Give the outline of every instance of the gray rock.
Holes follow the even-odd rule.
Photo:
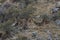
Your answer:
[[[60,20],[58,19],[54,22],[58,25],[60,25]]]
[[[56,12],[60,9],[58,8],[53,8],[52,11],[52,13],[58,13]]]
[[[47,40],[52,40],[52,37],[49,36]]]
[[[12,6],[11,5],[11,4],[7,2],[1,5],[2,8],[6,8],[6,9]]]
[[[47,34],[48,32],[48,40],[52,40],[52,34],[48,29]]]
[[[57,2],[56,3],[56,7],[60,7],[60,1],[59,1]]]
[[[54,37],[55,39],[53,40],[58,40],[59,38],[57,32],[54,36],[56,37]]]
[[[36,38],[35,37],[37,36],[37,32],[32,32],[32,37]]]
[[[24,3],[20,3],[19,6],[20,9],[22,9],[26,7],[26,4]]]

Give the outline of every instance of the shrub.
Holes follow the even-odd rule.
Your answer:
[[[40,26],[44,24],[44,23],[47,24],[48,24],[51,19],[49,16],[50,15],[44,14],[43,14],[39,16],[40,15],[36,15],[40,17],[37,17],[35,15],[35,19],[34,17],[33,20],[35,24]]]
[[[3,23],[0,23],[0,30],[6,31],[5,32],[8,32],[8,36],[18,33],[18,31],[20,31],[18,28],[19,28],[18,25],[17,26],[11,26],[13,22],[14,23],[16,21],[17,22],[19,19],[29,19],[33,15],[33,13],[35,11],[35,8],[33,8],[32,6],[28,6],[29,7],[23,8],[23,9],[19,9],[16,5],[12,5],[12,6],[8,7],[8,9],[5,8],[6,6],[5,7],[2,7],[3,10],[2,9],[3,12],[1,16],[0,19],[2,19],[3,20]],[[23,37],[22,40],[26,39],[26,37]],[[26,20],[27,23],[27,20]],[[2,15],[4,15],[2,16]],[[26,26],[24,25],[24,26]],[[4,16],[4,17],[3,17]],[[26,25],[27,25],[27,24]],[[7,34],[6,34],[7,35]]]
[[[26,7],[28,8],[21,9],[21,10],[17,8],[17,13],[15,10],[15,14],[13,11],[14,16],[16,16],[16,18],[21,19],[26,19],[30,18],[33,14],[35,10],[36,9],[31,6]]]

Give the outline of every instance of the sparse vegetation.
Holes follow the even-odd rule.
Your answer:
[[[54,2],[51,0],[46,1],[48,0],[44,1],[46,0],[0,0],[0,5],[1,3],[0,8],[0,40],[54,40],[58,37],[56,35],[56,38],[54,38],[56,33],[58,36],[60,33],[59,34],[60,30],[59,31],[60,28],[57,26],[60,26],[60,11],[60,7],[54,7],[57,6],[57,5],[54,0]],[[57,25],[58,23],[59,25]],[[48,34],[47,32],[48,30]],[[36,33],[37,31],[37,35]],[[58,38],[60,38],[59,36]]]

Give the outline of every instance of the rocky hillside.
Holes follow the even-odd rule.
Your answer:
[[[0,40],[60,40],[60,0],[0,0]]]

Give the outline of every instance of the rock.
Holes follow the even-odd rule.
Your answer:
[[[57,39],[59,38],[57,33],[53,36],[55,36],[55,40],[59,40]]]
[[[60,7],[60,1],[59,1],[57,2],[56,3],[56,7]]]
[[[53,40],[52,37],[49,36],[47,40]]]
[[[58,13],[56,12],[60,9],[58,8],[53,8],[52,11],[52,13]]]
[[[7,8],[11,7],[11,4],[7,2],[5,3],[1,6],[3,8]]]
[[[15,26],[17,22],[15,22],[10,26]]]
[[[58,25],[60,25],[60,20],[58,19],[54,22]]]
[[[4,12],[4,8],[2,7],[0,7],[0,16],[3,15]]]
[[[32,37],[36,38],[35,37],[37,36],[37,32],[32,32]]]
[[[52,40],[52,33],[48,30],[47,32],[48,36],[47,40]]]
[[[22,9],[26,7],[26,4],[24,3],[20,3],[19,6],[20,9]]]

